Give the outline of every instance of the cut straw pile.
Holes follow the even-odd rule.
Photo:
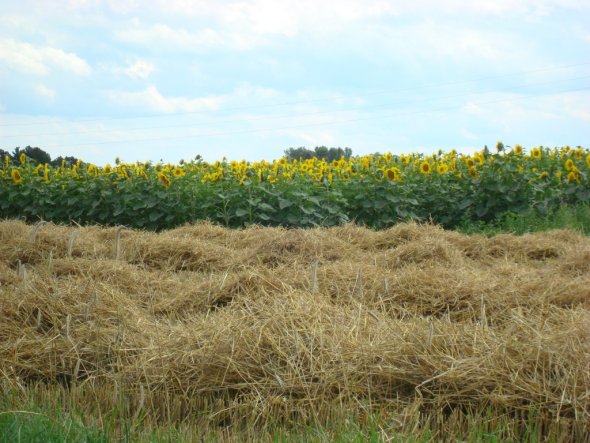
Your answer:
[[[293,230],[254,227],[242,230],[230,230],[204,223],[158,233],[95,227],[74,228],[47,224],[33,226],[17,221],[0,221],[0,376],[5,386],[60,385],[94,392],[94,401],[107,403],[124,394],[131,413],[185,420],[205,412],[208,419],[239,418],[301,420],[327,415],[334,404],[392,408],[419,402],[422,412],[437,409],[482,411],[489,407],[516,413],[533,408],[551,420],[590,421],[590,239],[568,230],[530,235],[467,236],[430,226],[405,223],[379,233],[351,225],[329,229]]]

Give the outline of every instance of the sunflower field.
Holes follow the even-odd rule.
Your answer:
[[[508,151],[501,149],[494,153],[485,150],[468,155],[451,152],[428,155],[419,154],[397,155],[388,153],[354,157],[330,162],[315,158],[300,161],[284,159],[255,162],[222,160],[211,163],[198,160],[176,164],[116,162],[102,166],[80,162],[55,167],[36,163],[22,154],[16,163],[6,156],[0,168],[0,218],[21,218],[32,222],[40,220],[66,223],[118,225],[154,230],[160,230],[199,220],[209,220],[230,227],[240,227],[252,224],[295,227],[332,226],[350,221],[373,228],[384,228],[405,220],[430,220],[450,229],[464,222],[491,221],[508,212],[519,213],[533,208],[543,214],[565,205],[590,202],[590,151],[581,147],[546,148],[536,147],[527,152],[518,144]]]

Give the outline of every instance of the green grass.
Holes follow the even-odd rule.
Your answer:
[[[508,213],[503,215],[496,221],[488,223],[480,223],[470,222],[462,224],[457,230],[466,234],[483,234],[489,236],[502,233],[507,233],[522,234],[536,232],[541,232],[556,229],[563,229],[570,228],[581,232],[586,235],[590,235],[590,204],[579,204],[574,206],[564,206],[555,211],[545,215],[541,215],[536,211],[531,209],[524,213],[520,214]]]
[[[252,441],[277,442],[319,442],[358,443],[373,442],[424,443],[437,441],[498,443],[503,442],[559,442],[566,435],[583,436],[582,424],[573,431],[571,423],[565,427],[557,423],[545,424],[533,410],[516,417],[497,411],[488,410],[481,412],[464,413],[456,411],[446,415],[440,414],[426,415],[418,413],[405,417],[407,421],[404,432],[398,432],[395,418],[376,412],[360,417],[350,412],[348,418],[342,416],[337,422],[325,424],[287,426],[279,424],[258,428],[250,423],[232,424],[228,427],[206,426],[197,427],[189,422],[180,424],[144,423],[142,417],[130,418],[114,408],[110,414],[86,414],[81,410],[73,410],[73,401],[66,405],[56,403],[57,393],[54,389],[41,393],[33,387],[29,387],[17,394],[5,394],[0,399],[0,443],[53,443],[86,442],[91,443],[114,442],[152,443],[201,441],[206,442],[226,441],[247,442]],[[542,425],[547,428],[541,432]]]

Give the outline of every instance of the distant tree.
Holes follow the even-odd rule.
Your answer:
[[[11,159],[12,157],[8,151],[4,151],[3,149],[0,149],[0,161],[4,162],[5,156],[7,156]]]
[[[314,148],[314,151],[315,155],[318,159],[322,159],[329,160],[330,154],[330,150],[328,147],[324,146],[319,146]]]
[[[46,152],[38,147],[26,146],[21,152],[25,154],[30,160],[32,160],[38,164],[43,164],[51,162],[51,155]],[[19,158],[16,155],[15,158]]]
[[[71,156],[68,156],[64,157],[60,156],[52,160],[50,164],[54,167],[60,167],[63,161],[67,167],[77,163],[79,159],[75,157]]]
[[[338,160],[343,157],[348,160],[352,155],[352,149],[348,148],[349,147],[343,149],[339,147],[338,148],[332,147],[329,148],[325,146],[318,146],[311,150],[304,147],[294,148],[292,147],[284,151],[287,158],[291,160],[306,160],[315,157],[329,161]]]
[[[314,151],[304,148],[306,147],[301,147],[295,148],[291,147],[283,151],[286,157],[291,160],[304,160],[313,158],[315,154]]]

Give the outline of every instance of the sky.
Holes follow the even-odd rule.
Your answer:
[[[0,0],[0,148],[11,152],[15,147],[38,146],[54,157],[71,155],[103,166],[118,157],[124,161],[187,161],[199,155],[207,161],[227,159],[256,161],[280,158],[288,147],[350,147],[354,154],[457,151],[471,153],[501,141],[508,146],[590,146],[590,1],[586,0],[358,0],[143,0]]]

